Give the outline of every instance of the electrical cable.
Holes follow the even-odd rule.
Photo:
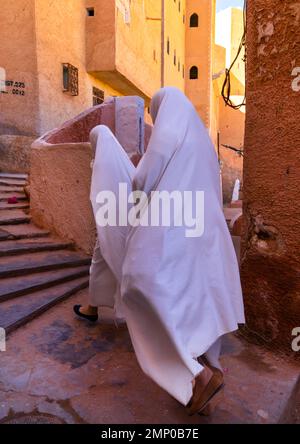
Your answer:
[[[229,68],[225,70],[225,78],[222,89],[221,93],[226,105],[234,109],[238,110],[244,106],[246,106],[246,94],[244,97],[243,102],[237,105],[234,104],[231,99],[231,73],[232,69],[239,57],[244,46],[245,49],[245,55],[243,60],[246,64],[246,44],[247,24],[246,20],[247,12],[247,0],[244,0],[243,13],[243,26],[244,28],[242,37],[239,46],[237,53],[234,59]]]

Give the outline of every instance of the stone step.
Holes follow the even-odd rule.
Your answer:
[[[31,223],[24,223],[26,224],[12,225],[6,225],[0,229],[0,240],[19,239],[30,239],[42,237],[45,237],[49,235],[49,231],[40,228]]]
[[[30,222],[31,218],[30,216],[24,213],[24,211],[16,209],[17,210],[2,210],[0,213],[0,226],[3,225],[7,225],[25,223]]]
[[[24,180],[22,181],[26,180],[27,182],[28,178],[28,174],[10,173],[0,172],[0,178],[3,179],[3,178],[7,179]]]
[[[19,201],[27,201],[28,199],[28,198],[24,192],[6,192],[0,191],[0,201],[8,202],[7,201],[8,199],[12,197],[16,197],[18,200]]]
[[[19,187],[20,189],[24,188],[24,186],[28,185],[28,182],[23,180],[19,180],[0,178],[0,185],[4,186],[8,186]]]
[[[45,251],[53,251],[65,249],[69,249],[74,248],[74,243],[70,242],[67,242],[55,239],[47,238],[30,239],[20,240],[4,240],[0,242],[0,257],[7,256],[22,254],[26,254]]]
[[[20,191],[20,187],[12,186],[8,186],[0,185],[0,193],[19,193]]]
[[[4,231],[5,230],[0,229],[0,241],[11,239],[11,235],[8,235],[10,234]]]
[[[18,300],[13,299],[0,304],[0,325],[5,328],[6,334],[8,334],[19,327],[24,325],[50,308],[60,302],[77,292],[89,286],[89,281],[87,276],[78,278],[59,284],[47,289],[37,291],[32,294],[16,299]]]
[[[28,209],[29,207],[29,202],[24,201],[16,204],[9,204],[5,202],[0,202],[0,211],[3,210],[21,209]]]
[[[16,277],[4,278],[0,280],[0,304],[5,301],[9,300],[13,298],[20,297],[36,291],[45,289],[61,283],[69,281],[78,278],[89,276],[89,266],[81,266],[79,267],[67,268],[59,270],[48,271],[39,273],[31,274],[17,278]]]
[[[0,277],[12,277],[24,275],[31,273],[35,273],[65,268],[66,267],[74,267],[84,265],[88,265],[91,263],[91,259],[87,256],[78,252],[67,250],[62,250],[54,252],[43,252],[27,254],[21,254],[17,256],[4,257],[0,257]]]

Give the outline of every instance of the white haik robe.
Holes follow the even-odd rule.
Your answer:
[[[204,191],[204,234],[199,237],[186,237],[186,226],[135,227],[99,228],[98,232],[101,252],[108,267],[112,271],[116,285],[115,294],[110,296],[112,305],[114,299],[125,317],[137,358],[144,372],[185,406],[192,397],[192,380],[203,368],[197,361],[197,357],[204,354],[216,361],[219,351],[218,338],[237,329],[239,323],[244,323],[244,311],[237,260],[232,242],[222,210],[218,161],[207,131],[191,103],[178,89],[168,87],[160,90],[154,97],[151,104],[151,115],[155,124],[147,151],[136,170],[131,164],[125,153],[109,130],[102,127],[94,128],[91,139],[97,147],[93,176],[91,198],[95,215],[99,207],[94,198],[100,190],[116,190],[119,182],[133,183],[133,189],[145,191],[149,197],[152,191]]]

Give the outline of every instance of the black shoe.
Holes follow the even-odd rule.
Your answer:
[[[74,304],[73,309],[76,315],[87,320],[91,322],[96,322],[98,319],[98,314],[96,315],[87,315],[80,312],[80,307],[81,309],[82,305],[75,305]]]

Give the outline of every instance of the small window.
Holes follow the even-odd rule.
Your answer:
[[[192,68],[191,66],[190,73],[190,79],[198,79],[198,68],[197,66],[193,66]]]
[[[91,8],[86,8],[87,14],[90,18],[91,17],[95,16],[95,11],[93,7],[89,7]]]
[[[170,41],[168,37],[167,42],[167,54],[170,54]]]
[[[183,64],[182,71],[182,75],[184,79],[185,77],[185,69]]]
[[[101,90],[95,87],[93,87],[93,106],[96,106],[102,104],[104,101],[104,91]]]
[[[190,20],[190,27],[198,27],[199,25],[199,18],[197,14],[195,13],[191,15]]]
[[[174,65],[176,66],[177,63],[176,50],[174,50]]]
[[[73,96],[77,96],[79,95],[78,74],[78,69],[72,65],[68,63],[63,63],[63,92],[69,94]]]
[[[185,24],[185,12],[183,15],[183,24]]]
[[[178,72],[180,72],[181,65],[180,64],[180,59],[178,62]]]
[[[156,61],[156,50],[153,50],[153,60]]]
[[[178,5],[179,13],[181,10],[181,4],[180,0]]]

